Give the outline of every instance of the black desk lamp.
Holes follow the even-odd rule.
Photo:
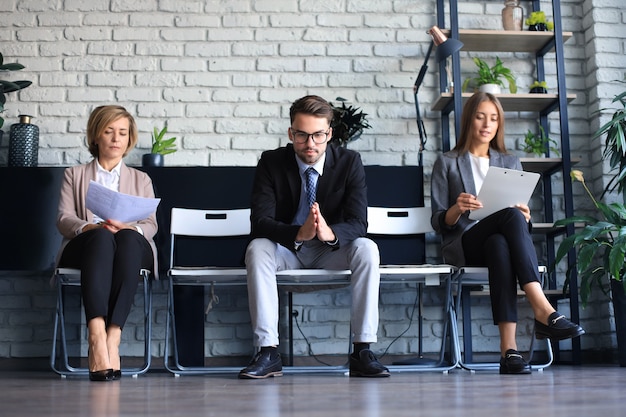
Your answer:
[[[427,141],[427,137],[422,118],[420,112],[418,100],[418,91],[425,77],[428,67],[428,62],[434,45],[437,45],[436,54],[436,61],[439,63],[459,50],[463,47],[463,43],[458,40],[451,38],[447,38],[437,26],[433,26],[426,32],[431,36],[432,40],[429,45],[424,61],[414,85],[414,99],[416,110],[417,123],[420,139],[420,143],[418,165],[422,167],[422,155]]]

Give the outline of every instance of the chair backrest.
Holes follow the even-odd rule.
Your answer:
[[[404,235],[421,234],[433,231],[430,221],[431,215],[431,209],[428,207],[414,207],[398,208],[376,207],[368,207],[368,234],[377,235]]]
[[[250,209],[211,210],[178,208],[174,207],[171,211],[170,234],[171,238],[170,257],[170,268],[177,266],[215,266],[228,267],[241,266],[243,262],[243,257],[251,229],[250,220]]]
[[[424,264],[426,260],[426,252],[425,233],[432,231],[430,224],[431,209],[424,207],[400,207],[396,208],[384,207],[368,207],[368,236],[378,244],[382,265],[404,264],[409,265]]]
[[[179,208],[172,208],[171,214],[170,233],[174,235],[215,237],[226,236],[242,236],[250,234],[250,209],[214,210],[193,209]]]

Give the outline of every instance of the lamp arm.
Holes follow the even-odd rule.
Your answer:
[[[432,51],[434,43],[431,41],[428,48],[423,65],[421,67],[413,87],[417,126],[420,139],[420,144],[418,152],[418,165],[422,167],[423,161],[423,153],[427,141],[427,137],[420,111],[418,97],[418,92],[420,87],[423,82],[426,73],[428,69],[428,61]]]
[[[418,166],[422,166],[423,158],[423,151],[425,150],[425,146],[427,142],[427,136],[423,121],[421,115],[419,106],[417,90],[414,90],[414,98],[416,113],[416,118],[418,130],[420,141],[418,152]]]

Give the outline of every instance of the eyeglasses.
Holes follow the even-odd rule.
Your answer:
[[[321,144],[325,142],[328,138],[328,134],[330,133],[330,128],[327,132],[321,131],[316,132],[312,133],[309,133],[301,131],[291,129],[294,141],[299,144],[303,144],[308,142],[309,138],[313,139],[314,143]]]

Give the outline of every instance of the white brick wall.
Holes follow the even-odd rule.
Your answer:
[[[97,105],[116,102],[127,107],[136,116],[140,131],[140,144],[126,160],[136,166],[149,146],[151,128],[168,123],[171,132],[180,138],[178,152],[166,157],[166,165],[255,165],[262,150],[285,144],[289,104],[301,95],[316,93],[333,101],[338,95],[346,98],[369,114],[372,128],[350,147],[361,152],[365,164],[408,165],[417,163],[418,136],[415,121],[412,86],[429,43],[425,30],[435,23],[435,0],[329,0],[322,2],[310,0],[222,1],[139,0],[133,1],[109,0],[3,0],[0,4],[0,49],[7,62],[20,61],[27,69],[9,78],[33,80],[33,86],[8,97],[5,132],[21,113],[33,114],[40,129],[39,165],[72,165],[90,160],[84,145],[84,130],[90,110]],[[621,89],[610,81],[624,78],[626,21],[622,0],[562,0],[563,29],[575,35],[565,44],[567,89],[578,96],[569,106],[572,157],[582,158],[578,168],[592,172],[595,190],[600,191],[606,178],[600,166],[600,141],[590,142],[589,137],[602,121],[592,111],[609,106],[612,96]],[[40,292],[46,300],[51,295],[31,281],[33,288],[21,294],[22,279],[4,276],[0,278],[3,297],[12,303],[0,309],[0,357],[45,356],[49,347],[48,330],[32,319],[32,330],[26,330],[27,313]],[[439,114],[429,110],[436,93],[435,65],[433,61],[419,97],[430,139],[424,156],[427,194],[429,170],[440,148]],[[499,29],[502,2],[459,1],[460,27]],[[380,345],[384,347],[404,327],[404,322],[396,321],[398,310],[407,313],[410,306],[400,306],[387,295],[382,295]],[[331,352],[336,344],[329,337],[346,336],[346,322],[340,321],[334,331],[318,326],[313,307],[303,323],[316,337],[314,352]],[[500,57],[516,73],[521,92],[533,81],[534,60],[526,54],[500,53]],[[507,143],[513,148],[526,131],[536,125],[536,114],[521,113],[507,118]],[[163,296],[155,314],[155,351],[162,355]],[[615,344],[609,332],[608,337],[583,338],[584,348],[609,348]],[[478,55],[493,60],[494,54],[462,53],[462,79],[475,70],[470,58]],[[557,83],[552,54],[546,58],[547,82],[553,89]],[[484,350],[495,350],[488,314],[485,318]],[[606,318],[592,321],[590,311],[582,312],[587,330],[602,328]],[[8,133],[0,144],[0,166],[7,163]],[[408,337],[391,350],[398,353],[416,346]],[[562,198],[557,185],[554,200],[557,217],[562,216]],[[207,340],[207,350],[222,352],[232,347]],[[550,116],[550,134],[558,137],[558,113]],[[574,186],[577,206],[588,207],[581,189]],[[542,8],[552,17],[550,1],[542,1]],[[437,249],[433,242],[427,253],[436,257]],[[233,348],[237,353],[245,351],[244,345]],[[430,338],[426,343],[430,347],[438,339]],[[606,303],[600,301],[598,308],[606,310]],[[341,342],[336,354],[346,350]],[[28,350],[17,339],[28,341]],[[528,12],[529,2],[521,2]]]

